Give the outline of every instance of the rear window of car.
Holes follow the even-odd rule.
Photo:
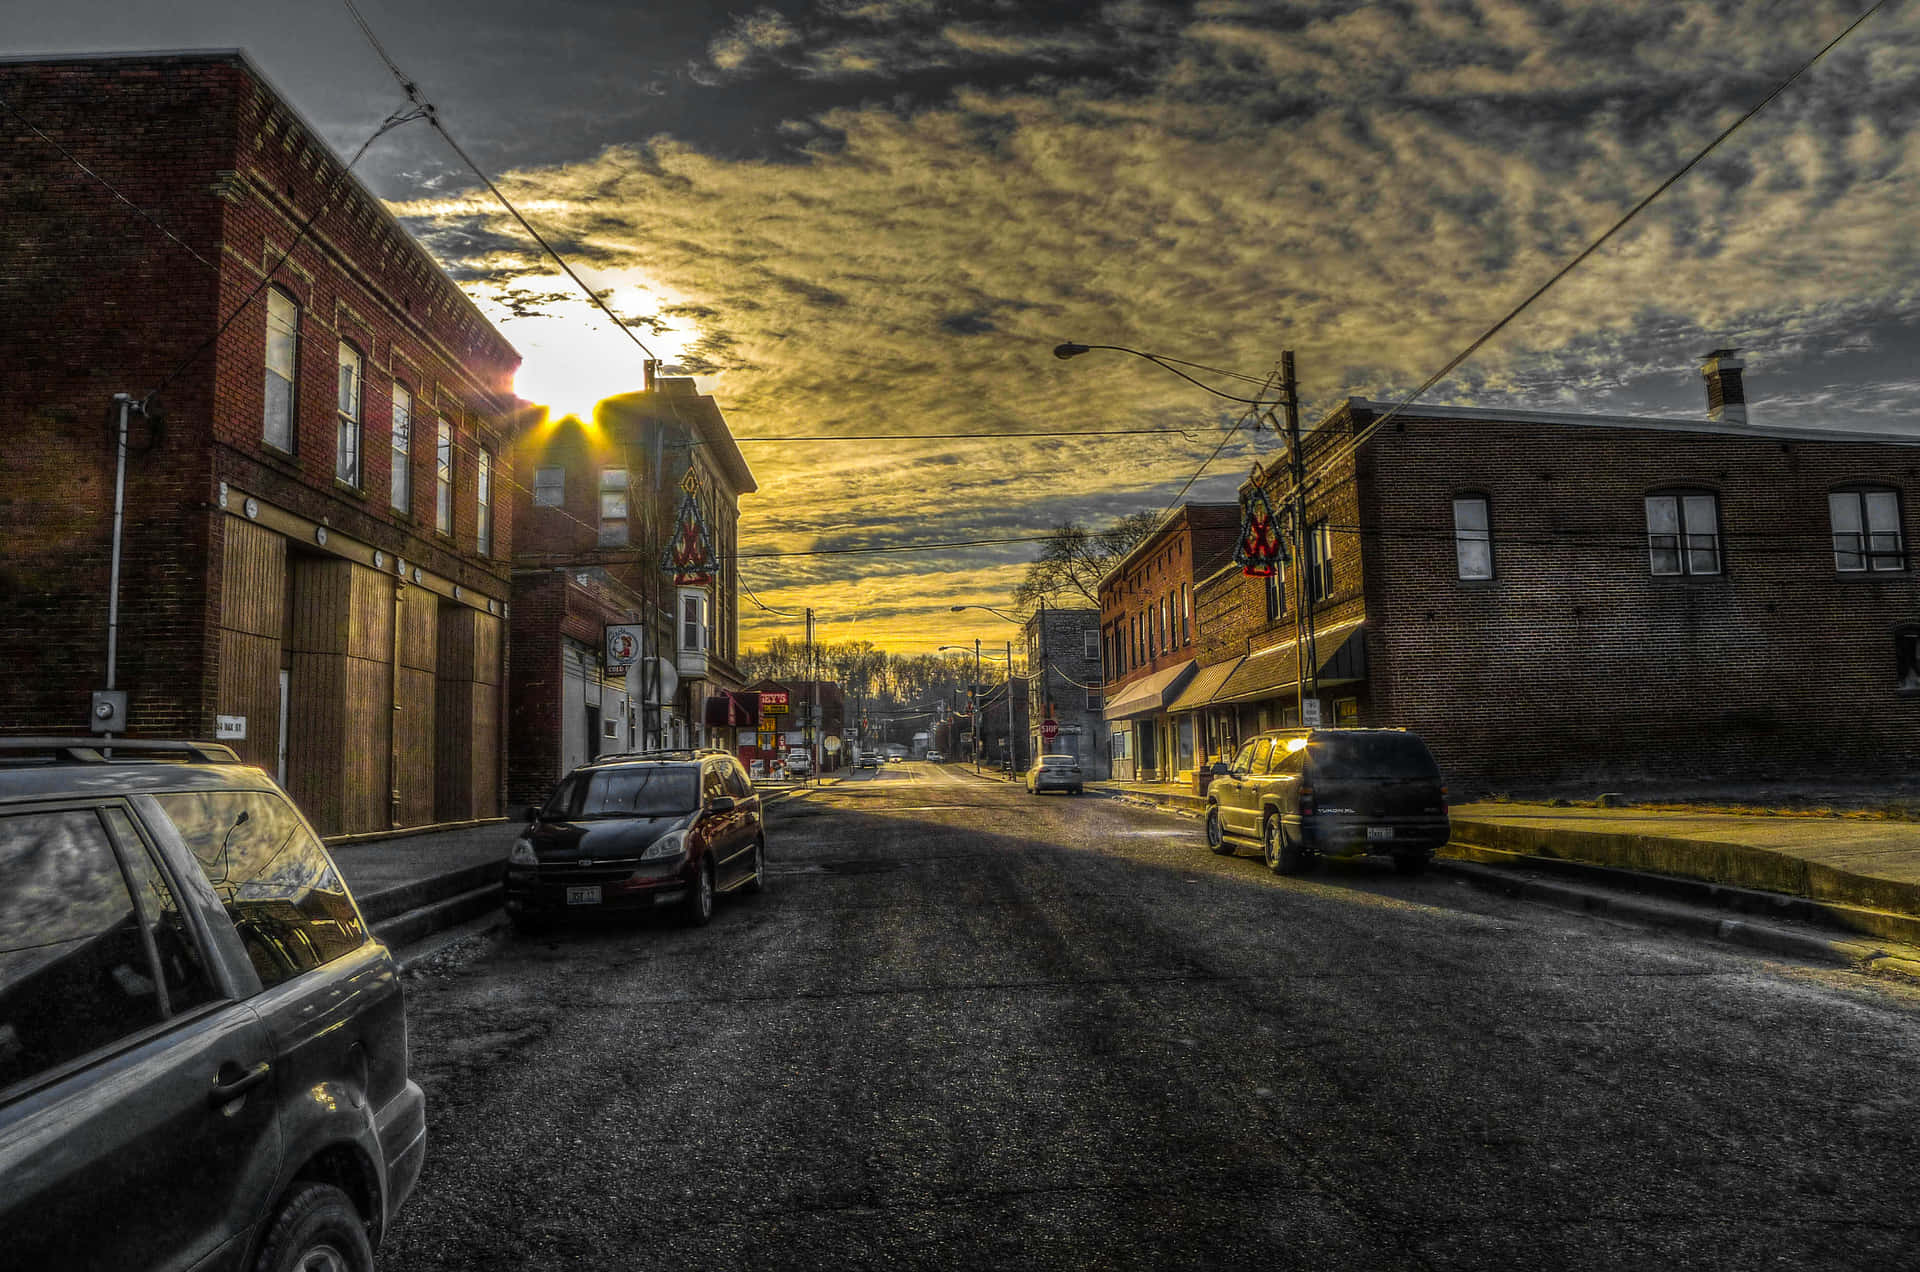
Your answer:
[[[699,770],[693,767],[650,766],[600,769],[568,775],[544,810],[548,818],[573,820],[602,817],[645,817],[683,814],[699,808]]]
[[[277,794],[257,791],[210,791],[161,794],[154,797],[174,823],[235,925],[265,988],[355,951],[369,939],[346,886],[325,849],[286,800]]]
[[[1077,757],[1070,755],[1043,755],[1041,761],[1042,765],[1049,768],[1058,767],[1072,767],[1077,765],[1078,761]]]
[[[1388,779],[1439,779],[1440,773],[1432,755],[1420,738],[1408,734],[1383,733],[1374,735],[1334,736],[1313,739],[1309,747],[1314,766],[1330,775],[1342,777]]]

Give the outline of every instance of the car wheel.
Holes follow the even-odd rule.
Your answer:
[[[764,838],[756,838],[753,850],[753,872],[749,882],[745,885],[746,891],[756,894],[764,893],[766,889],[766,866]]]
[[[256,1272],[373,1272],[374,1260],[364,1223],[347,1194],[330,1184],[310,1183],[298,1189],[273,1219],[256,1262]]]
[[[1263,821],[1263,854],[1270,869],[1277,874],[1298,874],[1308,866],[1309,858],[1305,851],[1288,836],[1284,824],[1277,813],[1269,813]]]
[[[709,858],[701,864],[697,878],[685,903],[685,919],[690,926],[701,926],[707,924],[713,916],[715,907],[715,888],[713,876],[712,862]]]
[[[1396,871],[1402,875],[1417,876],[1425,873],[1430,861],[1429,856],[1424,852],[1396,854],[1393,859]]]
[[[1206,816],[1206,842],[1209,849],[1217,855],[1231,855],[1234,851],[1232,846],[1226,839],[1217,804],[1208,808]]]

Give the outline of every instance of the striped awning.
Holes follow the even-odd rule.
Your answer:
[[[1213,701],[1215,695],[1245,659],[1237,658],[1226,662],[1199,668],[1193,678],[1168,708],[1169,713],[1179,713],[1199,710]]]

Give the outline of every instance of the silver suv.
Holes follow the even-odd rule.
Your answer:
[[[0,1221],[9,1265],[24,1268],[369,1269],[385,1227],[416,1181],[425,1153],[424,1095],[410,1078],[401,985],[388,950],[374,939],[328,852],[280,787],[221,745],[0,737]]]

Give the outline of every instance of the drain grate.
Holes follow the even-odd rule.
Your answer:
[[[843,874],[861,874],[886,872],[896,870],[901,866],[898,861],[883,859],[849,859],[836,861],[827,861],[818,863],[818,869],[826,873]]]

